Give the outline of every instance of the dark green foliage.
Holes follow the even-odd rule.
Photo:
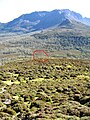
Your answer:
[[[15,115],[16,113],[13,109],[9,108],[7,108],[4,110],[2,111],[11,115]]]

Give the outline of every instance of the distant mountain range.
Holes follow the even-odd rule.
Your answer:
[[[0,23],[0,32],[24,32],[24,33],[36,31],[50,28],[57,27],[75,28],[73,27],[78,26],[80,27],[85,26],[85,27],[90,26],[90,18],[85,18],[87,17],[83,18],[80,14],[73,11],[68,10],[70,9],[66,9],[58,10],[57,9],[49,12],[47,11],[33,12],[29,14],[24,14],[17,18],[7,23]]]

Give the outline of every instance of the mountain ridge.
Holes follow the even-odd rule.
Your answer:
[[[46,29],[52,27],[57,26],[64,22],[65,20],[74,21],[75,21],[83,25],[84,24],[90,26],[90,18],[82,17],[82,15],[73,11],[71,11],[68,9],[64,9],[58,10],[60,9],[54,9],[56,10],[48,11],[36,11],[29,14],[24,14],[17,18],[9,22],[4,24],[0,23],[0,32],[4,32],[2,31],[9,32],[22,32],[27,33],[25,32],[30,32]]]

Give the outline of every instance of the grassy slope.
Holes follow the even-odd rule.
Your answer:
[[[83,27],[76,27],[72,29],[73,28],[60,28],[58,27],[54,29],[44,30],[44,31],[21,35],[9,34],[4,35],[0,35],[0,60],[3,61],[10,59],[16,59],[18,57],[31,57],[32,54],[34,50],[40,49],[44,49],[49,55],[51,57],[62,57],[75,58],[90,59],[90,31],[88,27],[87,28],[82,26]]]
[[[49,59],[48,62],[43,63],[39,62],[35,62],[31,60],[25,61],[8,63],[4,66],[0,66],[0,117],[2,120],[9,119],[17,119],[21,118],[23,120],[34,120],[32,119],[41,120],[47,120],[45,119],[52,120],[89,120],[90,118],[90,61],[81,60],[63,59]],[[10,103],[5,103],[7,98],[8,100],[9,98]]]

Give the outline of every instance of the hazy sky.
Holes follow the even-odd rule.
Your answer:
[[[0,22],[7,22],[12,20],[17,17],[18,17],[23,14],[28,13],[30,13],[34,11],[50,11],[54,9],[69,9],[80,13],[85,17],[90,17],[90,0],[0,0]]]

